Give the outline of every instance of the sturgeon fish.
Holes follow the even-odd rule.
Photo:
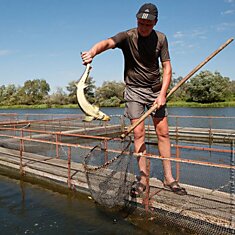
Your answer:
[[[84,91],[85,89],[88,85],[86,82],[89,76],[91,65],[89,64],[87,64],[86,68],[82,76],[79,81],[75,84],[77,88],[77,98],[78,104],[80,108],[86,115],[86,116],[84,119],[84,121],[91,121],[95,119],[106,121],[110,121],[110,117],[101,111],[100,112],[99,107],[88,102],[88,100],[86,99]]]

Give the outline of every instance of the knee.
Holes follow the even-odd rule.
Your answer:
[[[161,131],[157,133],[158,139],[160,140],[164,140],[169,139],[169,132],[167,131]]]
[[[134,134],[134,138],[135,140],[139,140],[144,139],[144,132],[135,132]]]
[[[139,140],[144,139],[145,134],[145,130],[143,128],[139,128],[135,130],[134,131],[134,138],[135,140]]]

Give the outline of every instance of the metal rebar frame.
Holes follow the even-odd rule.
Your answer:
[[[151,199],[156,193],[150,193],[150,159],[169,160],[176,163],[176,180],[180,182],[180,163],[191,164],[202,166],[213,167],[221,169],[226,169],[230,170],[230,181],[231,194],[235,194],[235,189],[234,180],[235,176],[234,152],[235,154],[234,145],[234,130],[231,131],[232,135],[227,138],[230,142],[230,148],[219,145],[213,148],[211,141],[213,133],[213,119],[230,119],[234,121],[235,117],[215,117],[193,116],[171,116],[169,117],[175,119],[176,126],[175,127],[175,132],[176,138],[175,143],[171,144],[172,149],[175,149],[175,153],[169,158],[150,153],[142,154],[146,157],[147,165],[147,180],[146,195],[142,202],[147,213],[152,202]],[[58,125],[58,123],[63,127],[65,122],[70,131],[73,127],[75,130],[79,126],[85,129],[89,127],[94,127],[97,125],[80,123],[78,126],[78,121],[83,119],[78,115],[74,115],[65,117],[61,115],[54,117],[49,118],[45,115],[39,116],[41,118],[47,117],[45,119],[35,120],[31,120],[32,116],[28,115],[25,116],[23,121],[17,120],[12,121],[12,117],[17,117],[17,115],[8,115],[9,120],[0,121],[0,142],[5,139],[13,141],[19,144],[19,155],[20,160],[19,165],[20,174],[24,175],[24,166],[23,161],[25,149],[26,149],[25,142],[40,143],[55,146],[55,158],[60,159],[60,147],[67,148],[67,182],[68,188],[73,189],[71,170],[71,164],[73,161],[72,148],[85,149],[89,151],[94,147],[83,143],[71,143],[63,142],[63,138],[69,137],[72,138],[80,138],[90,140],[94,140],[100,142],[104,142],[105,150],[106,152],[121,153],[121,150],[113,149],[109,147],[107,143],[110,138],[104,135],[102,136],[97,136],[89,134],[65,133],[61,131],[55,131],[29,128],[20,128],[24,125],[31,123],[38,125],[44,124],[51,126],[53,130],[53,125]],[[207,128],[210,138],[208,138],[208,147],[198,146],[191,144],[185,144],[177,138],[180,134],[179,119],[184,119],[187,118],[199,118],[203,120],[206,119],[209,121],[209,128]],[[183,155],[182,150],[189,150],[195,153],[198,151],[213,153],[223,153],[230,157],[230,164],[213,162],[204,160],[188,159]],[[149,134],[151,130],[149,122],[146,126],[146,138],[148,142],[152,138]],[[120,125],[120,133],[126,128],[123,125],[123,116],[118,117]],[[111,124],[102,124],[103,128],[105,129],[104,133],[109,135],[108,127]],[[234,227],[234,220],[231,220],[231,227]],[[52,140],[46,138],[46,136],[53,136]],[[139,155],[134,153],[132,154],[137,157]],[[7,118],[6,113],[2,117]],[[105,155],[105,161],[109,161]],[[231,205],[235,202],[231,201]],[[121,141],[119,137],[116,138]],[[234,197],[231,196],[232,201]]]

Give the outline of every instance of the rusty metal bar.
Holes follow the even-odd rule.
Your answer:
[[[68,149],[68,187],[71,188],[71,146],[69,146]]]
[[[180,175],[180,166],[179,162],[176,162],[176,180],[179,181]],[[179,132],[177,131],[179,131],[178,124],[178,117],[176,117],[176,124],[175,122],[176,130],[176,144],[178,145]],[[176,147],[176,158],[179,159],[180,157],[180,151],[178,147]]]
[[[20,141],[22,154],[23,154],[25,141],[31,141],[41,143],[55,144],[59,149],[59,146],[67,146],[79,148],[92,149],[92,147],[88,146],[80,145],[78,144],[60,143],[58,138],[57,137],[56,142],[39,139],[32,139],[32,136],[28,137],[24,137],[26,132],[27,133],[37,133],[55,135],[75,137],[88,138],[99,140],[105,140],[106,142],[111,139],[108,137],[104,137],[88,135],[76,134],[64,134],[60,132],[56,131],[47,131],[27,129],[21,129],[5,127],[1,127],[0,130],[9,130],[20,131],[21,135],[21,137],[17,136],[14,136],[3,134],[1,132],[0,136],[10,137],[14,139],[19,139]],[[234,154],[234,149],[229,149],[231,150],[225,149],[207,148],[203,147],[191,146],[180,145],[176,144],[176,145],[172,144],[171,146],[176,148],[176,158],[165,158],[163,159],[174,161],[179,164],[180,162],[184,162],[188,163],[195,164],[217,167],[229,169],[233,169],[234,168],[229,165],[223,164],[219,164],[208,162],[203,162],[187,159],[180,159],[180,149],[187,149],[205,151],[223,153],[229,153]],[[147,154],[146,155],[147,158],[157,158],[157,157],[162,160],[163,158],[155,155]],[[181,118],[190,117],[210,118],[212,117],[194,116],[180,116]],[[107,152],[111,151],[115,153],[119,153],[122,151],[118,150],[108,149],[108,146],[107,148]],[[229,117],[214,117],[217,118],[227,118]],[[175,116],[177,121],[179,116],[176,116]],[[176,127],[178,131],[178,122],[176,126]],[[115,140],[120,141],[119,137]],[[59,156],[59,150],[56,155]],[[229,118],[234,118],[235,117],[231,117]]]
[[[206,151],[214,152],[223,153],[235,153],[235,150],[222,149],[202,147],[193,146],[181,145],[171,144],[172,147],[184,149],[189,149],[193,150]]]
[[[169,160],[174,162],[178,162],[192,164],[206,166],[221,168],[226,169],[235,169],[235,166],[233,166],[225,164],[218,164],[210,162],[206,162],[205,160],[205,162],[196,160],[187,159],[183,159],[167,158],[162,156],[158,156],[150,154],[149,153],[146,157],[158,159],[165,160]]]
[[[15,122],[11,121],[0,122],[0,125],[11,125],[9,124],[13,125],[11,124],[19,125],[26,124],[30,122],[31,123],[35,123],[44,124],[49,122],[54,123],[52,122],[62,121],[66,121],[77,120],[78,118],[81,119],[80,117],[76,118],[68,118],[60,119],[62,118],[54,119],[49,119],[39,120],[41,119],[36,120],[32,120],[28,119],[29,120],[19,121]]]
[[[104,163],[108,162],[108,150],[107,152],[108,147],[107,140],[104,140],[104,144],[105,154],[104,158],[105,157],[104,161],[106,162]]]
[[[23,132],[21,133],[27,132],[31,132],[43,134],[47,134],[56,135],[56,134],[66,136],[74,137],[89,138],[99,140],[109,140],[110,138],[111,137],[94,136],[90,135],[74,134],[63,134],[60,132],[42,131],[38,130],[34,130],[20,129],[19,131]],[[172,147],[176,147],[195,150],[209,151],[216,152],[227,153],[231,153],[232,150],[220,149],[213,148],[199,147],[193,146],[179,145],[171,144]],[[17,140],[17,136],[13,136],[4,134],[0,134],[0,136],[7,137],[16,138]],[[3,128],[3,130],[14,130],[11,128]],[[26,140],[34,140],[30,138]],[[116,140],[119,140],[119,138],[116,138]],[[41,141],[41,140],[42,139],[38,140]],[[2,129],[1,127],[0,130]],[[36,140],[38,139],[33,139]],[[115,141],[115,138],[114,139]]]
[[[20,147],[20,174],[23,175],[23,151],[24,141],[22,137],[23,137],[23,131],[21,132]]]
[[[177,118],[175,117],[180,118],[198,118],[207,119],[211,118],[218,119],[235,119],[235,117],[233,116],[203,116],[191,115],[193,116],[187,115],[182,116],[180,115],[170,115],[167,117],[172,118]]]
[[[59,147],[57,143],[56,146],[56,158],[59,158]],[[59,138],[57,133],[56,136],[56,143],[60,142],[59,141],[59,139],[57,138]]]
[[[146,192],[142,203],[143,203],[145,208],[146,214],[147,216],[147,212],[148,214],[150,203],[149,205],[150,201],[149,202],[150,198],[150,159],[147,158],[146,161],[146,174],[147,172],[146,179]]]
[[[59,132],[51,131],[40,130],[30,129],[16,129],[16,131],[21,131],[23,130],[25,132],[34,133],[45,134],[56,135],[56,134],[65,136],[76,137],[88,138],[88,139],[90,138],[100,140],[109,140],[110,138],[111,137],[96,136],[80,134],[63,133]],[[12,130],[15,128],[3,127],[5,128],[0,127],[0,130]],[[13,136],[5,135],[7,137],[11,137]],[[0,136],[5,136],[1,134],[0,134]]]
[[[148,158],[150,158],[164,160],[169,160],[175,162],[179,162],[184,163],[201,165],[229,169],[235,169],[235,166],[233,166],[225,164],[218,164],[209,162],[205,162],[188,159],[184,159],[168,158],[151,154],[144,154],[142,155]],[[61,146],[79,147],[79,148],[90,149],[90,151],[93,147],[81,145],[79,144],[60,143],[59,143],[37,139],[32,139],[24,137],[20,137],[12,136],[12,138],[21,140],[19,139],[26,140],[36,142],[53,144],[55,145],[57,144]],[[119,150],[110,149],[106,151],[120,154],[122,152]],[[182,148],[196,149],[196,147],[190,146],[178,146]],[[138,156],[138,154],[133,153],[134,156]],[[200,150],[207,149],[205,148],[200,148],[202,149]],[[129,154],[128,152],[124,153],[125,154]],[[229,150],[230,153],[233,151]],[[210,149],[211,148],[207,148],[208,149]],[[216,150],[215,148],[214,151]],[[1,133],[0,135],[1,137]]]
[[[178,162],[176,162],[176,181],[179,181],[180,175],[180,163]],[[180,159],[180,150],[177,146],[176,148],[176,158],[179,159]]]

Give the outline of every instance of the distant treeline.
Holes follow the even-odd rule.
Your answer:
[[[0,86],[0,106],[25,105],[36,105],[45,104],[49,107],[53,105],[59,105],[76,104],[77,102],[75,81],[71,81],[66,87],[66,91],[62,88],[57,88],[57,90],[51,94],[49,94],[50,90],[50,85],[43,79],[36,79],[32,80],[27,80],[22,87],[11,84],[6,86],[4,85]],[[219,72],[202,71],[197,75],[193,77],[179,88],[170,98],[170,101],[177,102],[183,101],[184,102],[211,103],[229,101],[235,101],[235,81],[227,77],[223,77]],[[118,107],[124,103],[123,94],[125,86],[124,82],[106,81],[100,87],[96,87],[94,79],[89,76],[88,83],[89,85],[85,91],[86,96],[89,102],[105,107]],[[173,78],[170,89],[176,85],[183,77]]]

